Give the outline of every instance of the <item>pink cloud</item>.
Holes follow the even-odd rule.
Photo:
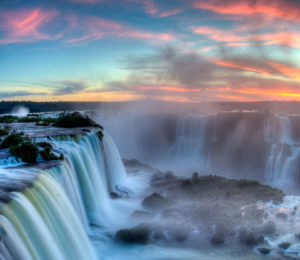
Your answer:
[[[171,10],[163,12],[162,12],[158,15],[161,17],[167,17],[175,15],[180,13],[184,10],[180,9],[174,9],[176,10]]]
[[[0,30],[4,36],[0,41],[1,44],[4,44],[20,42],[33,42],[39,40],[44,40],[55,39],[61,36],[57,34],[54,36],[46,33],[41,30],[41,27],[50,22],[58,15],[58,11],[45,11],[41,9],[38,8],[34,9],[25,10],[9,11],[0,11]]]
[[[243,46],[247,46],[259,43],[263,45],[279,45],[291,47],[296,48],[300,48],[300,33],[291,31],[286,31],[270,32],[251,34],[245,34],[245,29],[243,30],[244,27],[237,27],[233,29],[229,30],[224,30],[212,27],[206,26],[201,26],[199,27],[192,27],[192,31],[196,34],[203,35],[212,40],[219,42],[226,42],[228,46],[236,47]],[[241,36],[240,32],[244,32]]]
[[[127,25],[122,24],[107,20],[95,17],[89,17],[81,18],[73,16],[71,19],[73,29],[80,32],[77,33],[77,37],[73,37],[65,41],[68,43],[80,42],[90,40],[98,40],[102,38],[111,37],[133,38],[142,39],[154,39],[158,41],[169,41],[174,38],[172,34],[166,33],[157,33],[138,30]]]
[[[241,16],[262,15],[267,16],[273,18],[278,18],[287,20],[292,21],[300,21],[300,14],[299,5],[294,6],[292,3],[284,0],[274,0],[270,1],[266,0],[261,0],[257,1],[247,0],[236,1],[230,0],[213,0],[211,1],[195,0],[193,6],[196,8],[202,9],[209,10],[213,12],[228,15],[236,15]]]
[[[103,1],[99,0],[71,0],[72,2],[86,4],[95,4]]]
[[[154,0],[146,0],[145,2],[144,0],[145,11],[149,14],[153,16],[157,14],[159,11],[158,7],[157,7],[153,1]]]
[[[194,27],[193,30],[194,33],[207,36],[211,39],[222,42],[232,42],[245,41],[249,40],[249,36],[239,36],[235,34],[230,32],[231,31],[222,30],[212,27]]]

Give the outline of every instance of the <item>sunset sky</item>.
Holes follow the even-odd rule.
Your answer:
[[[300,0],[130,0],[0,0],[0,100],[71,101],[121,101],[141,99],[151,99],[184,102],[217,101],[290,100],[300,100]]]

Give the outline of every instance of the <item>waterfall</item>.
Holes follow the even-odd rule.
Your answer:
[[[277,120],[279,128],[277,134],[277,138],[275,138],[274,129],[274,120],[272,122],[269,118],[266,125],[265,123],[265,141],[272,143],[269,156],[266,163],[265,172],[265,176],[266,180],[272,183],[276,184],[280,186],[285,185],[300,185],[300,147],[298,143],[292,139],[292,133],[291,118],[284,116],[277,116],[275,119]]]
[[[12,192],[8,195],[11,200],[7,203],[3,203],[0,208],[0,259],[47,259],[51,260],[64,259],[97,259],[94,249],[89,238],[91,224],[104,228],[110,225],[113,212],[110,208],[110,187],[123,187],[126,180],[126,173],[117,149],[111,137],[105,132],[102,143],[97,135],[92,133],[85,136],[67,137],[59,137],[48,140],[53,146],[54,151],[59,151],[64,153],[66,159],[58,166],[40,172],[32,186],[23,191]],[[22,170],[26,172],[26,167]]]
[[[11,193],[11,201],[1,207],[0,211],[2,222],[7,224],[0,227],[4,230],[3,240],[8,252],[12,254],[19,254],[19,247],[28,259],[86,259],[96,259],[94,251],[83,227],[64,191],[52,177],[46,173],[41,173],[38,179],[33,185],[33,187],[28,189],[24,193],[17,192]],[[16,234],[20,239],[15,239]],[[10,227],[7,231],[4,227]]]
[[[176,129],[176,133],[174,142],[169,152],[169,156],[172,161],[181,163],[185,162],[195,167],[206,167],[208,160],[208,152],[206,144],[207,144],[206,136],[207,132],[207,116],[199,115],[189,115],[179,118]]]
[[[292,137],[291,122],[290,118],[286,117],[279,117],[280,128],[279,131],[279,142],[282,143],[288,144],[292,144]]]
[[[106,133],[105,134],[103,140],[104,152],[104,156],[106,164],[107,171],[107,175],[109,178],[110,189],[115,192],[119,192],[125,189],[123,186],[125,182],[126,178],[126,172],[118,150],[111,136]]]

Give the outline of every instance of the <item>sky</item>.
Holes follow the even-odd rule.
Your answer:
[[[180,102],[236,101],[287,100],[300,100],[300,0],[47,0],[0,0],[0,100],[67,101],[126,101],[146,99]]]

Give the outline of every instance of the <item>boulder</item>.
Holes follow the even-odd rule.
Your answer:
[[[261,226],[260,231],[262,233],[266,235],[270,235],[275,233],[276,229],[276,226],[274,222],[273,221],[269,221],[265,223]]]
[[[292,244],[288,242],[284,242],[280,244],[279,243],[279,248],[281,248],[285,250],[289,248],[291,245]]]
[[[264,236],[256,234],[257,233],[247,231],[245,228],[241,229],[239,236],[241,242],[245,244],[252,245],[257,245],[263,242],[264,240]]]
[[[125,243],[143,244],[147,244],[150,234],[150,230],[148,226],[144,224],[142,224],[130,229],[122,229],[116,232],[115,237],[116,240]]]
[[[288,216],[286,213],[280,212],[276,214],[276,217],[279,219],[283,220],[287,220]]]
[[[267,248],[257,248],[257,249],[261,254],[265,254],[265,255],[270,253],[271,250]]]
[[[153,193],[153,194],[147,197],[143,200],[142,205],[145,209],[154,210],[164,209],[165,208],[170,205],[170,203],[169,199],[166,198],[157,193]]]
[[[223,235],[219,234],[214,235],[211,239],[210,242],[210,243],[214,245],[219,245],[224,244],[225,240],[224,241]]]

